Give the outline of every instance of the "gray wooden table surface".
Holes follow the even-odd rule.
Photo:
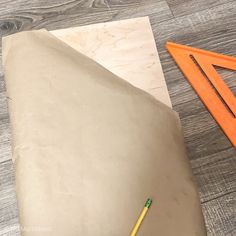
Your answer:
[[[230,0],[49,0],[0,0],[0,35],[3,36],[24,30],[46,28],[50,30],[95,23],[149,15],[150,18],[170,94],[174,109],[180,114],[184,132],[188,154],[199,189],[203,211],[209,236],[236,236],[236,152],[183,76],[165,49],[165,44],[168,40],[225,54],[236,56],[236,0]],[[10,133],[4,81],[2,69],[0,67],[0,235],[19,235],[18,224],[18,217],[14,186],[14,179],[13,168],[10,158]],[[233,92],[236,94],[236,72],[217,69]]]

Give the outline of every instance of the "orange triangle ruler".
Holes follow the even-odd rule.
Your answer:
[[[166,46],[168,50],[194,89],[208,109],[214,118],[221,127],[235,148],[236,146],[236,99],[234,95],[229,88],[221,78],[213,66],[217,66],[233,70],[236,70],[236,58],[219,54],[174,43],[168,42]]]

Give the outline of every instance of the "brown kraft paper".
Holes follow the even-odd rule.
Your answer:
[[[145,92],[132,86],[94,61],[73,49],[44,30],[18,33],[3,39],[3,58],[13,139],[13,159],[15,170],[17,195],[22,236],[128,236],[132,229],[148,197],[153,199],[153,203],[139,230],[138,236],[206,236],[205,228],[198,194],[193,179],[190,166],[186,155],[179,118],[175,112]]]

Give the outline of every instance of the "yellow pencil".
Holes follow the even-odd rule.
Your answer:
[[[152,203],[152,200],[150,199],[149,198],[146,202],[145,206],[140,215],[130,235],[131,236],[136,236],[137,233],[144,218],[147,213],[147,212],[150,207]]]

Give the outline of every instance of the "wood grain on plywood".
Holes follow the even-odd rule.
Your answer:
[[[50,32],[55,35],[55,36],[77,50],[83,53],[96,61],[115,74],[139,88],[151,94],[157,99],[172,108],[164,76],[160,62],[148,17],[143,17],[127,20],[110,22],[108,23],[103,23],[81,27],[63,29]]]

